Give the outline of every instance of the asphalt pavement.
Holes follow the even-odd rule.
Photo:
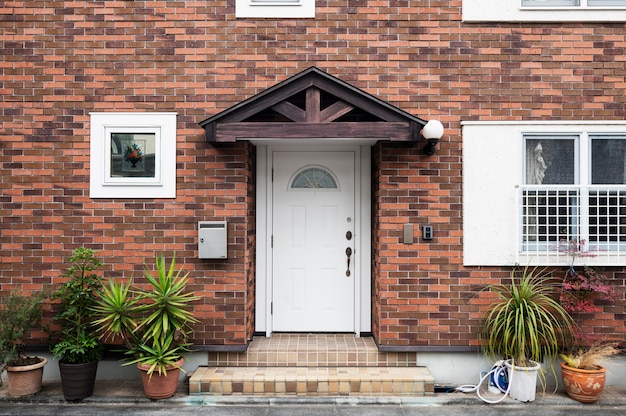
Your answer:
[[[64,401],[59,381],[44,381],[41,392],[32,396],[21,398],[9,397],[6,382],[0,389],[0,415],[79,415],[83,416],[136,415],[174,415],[178,416],[197,415],[236,416],[378,416],[418,416],[442,415],[465,416],[477,415],[484,416],[499,415],[505,413],[513,415],[571,416],[584,415],[621,416],[626,415],[626,387],[609,386],[596,404],[582,404],[571,399],[563,392],[538,392],[535,402],[521,403],[508,398],[497,404],[485,404],[473,393],[438,393],[433,396],[423,397],[315,397],[293,396],[276,397],[234,396],[190,396],[185,383],[181,382],[175,397],[157,401],[150,400],[144,397],[140,380],[98,380],[92,396],[79,402]]]

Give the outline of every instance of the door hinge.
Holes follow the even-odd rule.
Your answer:
[[[271,180],[273,183],[274,179],[274,170],[272,167],[271,172]]]
[[[270,248],[273,248],[273,235],[271,235]]]
[[[271,302],[270,305],[270,314],[273,315],[273,302]]]

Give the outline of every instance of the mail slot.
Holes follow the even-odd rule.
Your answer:
[[[202,221],[198,223],[198,253],[200,259],[223,259],[227,258],[227,221]]]

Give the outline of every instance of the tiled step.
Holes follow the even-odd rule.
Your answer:
[[[369,367],[204,367],[200,367],[189,377],[189,395],[207,394],[212,395],[247,395],[280,396],[284,395],[309,396],[417,396],[432,395],[434,391],[434,378],[425,367]]]
[[[353,335],[285,334],[274,334],[271,338],[255,337],[245,353],[219,352],[209,352],[208,365],[216,367],[248,366],[253,367],[397,367],[416,367],[416,357],[414,353],[391,352],[391,353],[380,352],[371,337],[357,337]]]

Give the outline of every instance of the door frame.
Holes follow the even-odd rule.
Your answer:
[[[272,333],[272,312],[271,307],[273,288],[273,271],[271,240],[273,191],[271,186],[273,153],[277,151],[355,151],[355,231],[354,242],[355,256],[358,260],[355,264],[355,275],[360,277],[355,279],[354,328],[357,337],[363,332],[371,332],[371,147],[375,140],[342,139],[330,140],[293,140],[268,139],[253,141],[256,146],[256,270],[255,305],[255,332],[265,333],[268,338]]]

